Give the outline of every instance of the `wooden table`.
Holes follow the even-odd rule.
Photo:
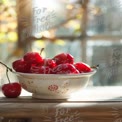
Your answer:
[[[122,122],[122,87],[87,87],[87,88],[80,92],[74,94],[70,99],[66,100],[62,100],[58,99],[54,100],[50,99],[51,100],[40,99],[36,99],[32,98],[30,93],[23,91],[22,94],[19,98],[11,98],[13,99],[3,97],[1,93],[0,94],[0,115],[1,119],[0,122]]]

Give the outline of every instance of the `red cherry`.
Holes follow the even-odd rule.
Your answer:
[[[18,97],[21,93],[21,85],[19,83],[16,82],[12,83],[4,84],[2,87],[2,93],[8,98],[14,98]]]
[[[77,62],[79,63],[75,63],[74,65],[76,68],[80,73],[85,72],[91,72],[92,70],[88,64],[81,62]]]
[[[6,75],[9,82],[9,83],[2,85],[2,92],[6,97],[10,98],[14,98],[18,97],[21,93],[21,85],[17,82],[11,83],[8,75],[8,71],[9,71],[13,72],[14,71],[5,64],[1,62],[0,63],[6,67]],[[15,64],[16,64],[16,63],[15,62]]]
[[[43,65],[46,66],[51,67],[49,68],[54,68],[56,66],[56,62],[54,60],[50,59],[43,59]]]
[[[24,58],[24,61],[28,62],[30,64],[36,64],[44,62],[43,61],[43,59],[38,52],[29,52],[25,54],[23,58]]]
[[[54,69],[53,67],[52,73],[55,74],[78,74],[79,72],[74,66],[74,65],[67,63],[65,64],[61,64],[57,65]]]
[[[18,72],[29,73],[30,71],[30,64],[26,64],[28,63],[26,62],[22,59],[21,59],[14,61],[12,64],[13,69]]]
[[[32,66],[30,70],[31,73],[40,74],[51,74],[52,73],[52,69],[50,67],[46,66]]]
[[[67,53],[63,53],[56,55],[53,59],[53,61],[54,59],[57,65],[65,63],[68,63],[73,64],[74,62],[74,58],[71,54]]]

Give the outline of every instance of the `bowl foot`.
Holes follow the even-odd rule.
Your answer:
[[[34,98],[41,99],[68,99],[70,97],[64,96],[56,96],[46,95],[36,94],[32,94],[33,99]]]

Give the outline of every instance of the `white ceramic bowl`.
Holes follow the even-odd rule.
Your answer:
[[[17,78],[18,76],[19,81],[23,88],[24,89],[29,92],[31,92],[33,97],[35,98],[48,99],[65,99],[70,98],[70,95],[75,92],[82,89],[87,86],[88,83],[90,78],[94,73],[95,75],[96,70],[91,71],[93,72],[78,74],[45,74],[34,74],[22,73],[16,72]]]

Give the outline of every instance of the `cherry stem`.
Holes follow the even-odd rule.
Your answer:
[[[7,69],[8,71],[8,69],[12,72],[14,71],[6,65],[4,63],[0,62],[0,63],[6,67]]]
[[[98,69],[99,68],[99,64],[95,66],[91,66],[91,68]]]
[[[40,56],[41,55],[44,49],[43,47],[40,52]]]
[[[6,74],[9,84],[11,83],[8,75],[8,67],[6,70]]]

